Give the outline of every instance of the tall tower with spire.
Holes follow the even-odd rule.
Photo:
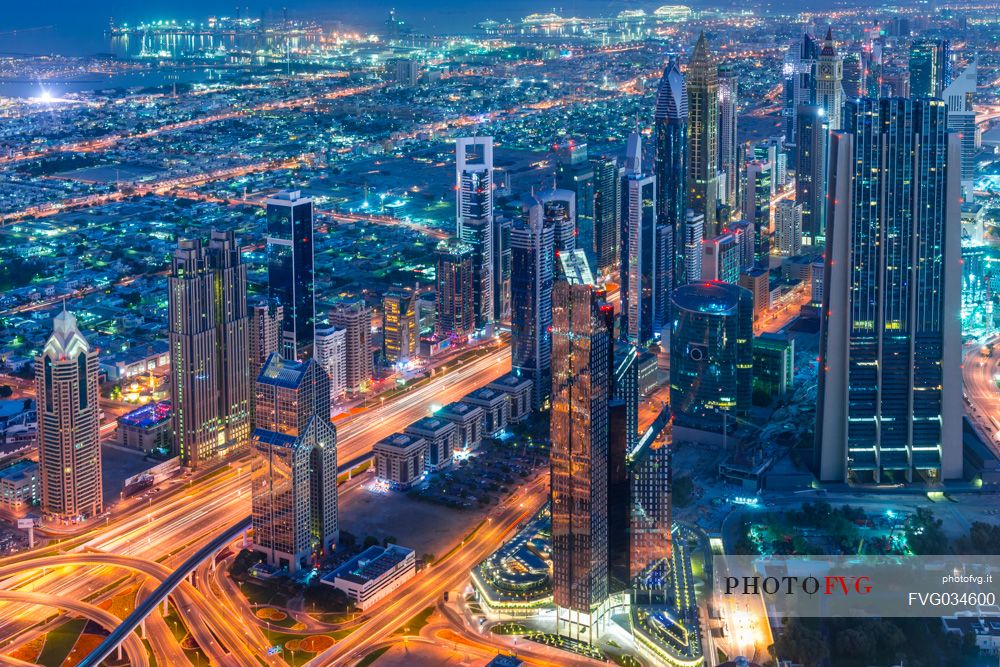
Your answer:
[[[688,163],[687,182],[688,196],[687,207],[704,216],[706,235],[713,238],[717,233],[718,165],[718,73],[714,57],[710,54],[706,38],[703,31],[694,48],[689,65],[687,81],[688,115]]]
[[[668,296],[675,285],[683,282],[683,244],[680,240],[685,219],[687,194],[686,169],[688,106],[684,78],[675,61],[671,61],[665,68],[658,86],[654,116],[655,142],[654,172],[656,177],[657,205],[657,224],[667,228],[671,236],[672,248],[676,250],[670,260],[671,282],[664,289]]]
[[[102,511],[102,479],[99,434],[98,350],[90,345],[80,332],[75,316],[65,309],[53,319],[53,331],[35,364],[38,414],[38,450],[43,514],[57,520],[67,521],[94,516]]]
[[[843,84],[843,58],[837,53],[832,34],[832,29],[828,28],[816,65],[816,74],[813,81],[815,88],[814,100],[816,104],[823,108],[825,116],[829,119],[829,127],[832,131],[841,129],[842,109],[844,99]]]

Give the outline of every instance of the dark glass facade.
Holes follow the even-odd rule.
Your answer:
[[[685,283],[683,248],[683,226],[686,210],[686,186],[687,120],[688,113],[687,98],[683,76],[675,63],[671,63],[664,71],[658,86],[654,119],[655,147],[654,172],[656,179],[657,226],[666,229],[670,237],[666,240],[669,244],[667,260],[670,269],[665,273],[661,291],[665,315],[669,310],[669,296],[674,286]],[[661,326],[670,318],[667,314]]]
[[[267,241],[268,297],[283,307],[282,340],[282,354],[288,358],[299,358],[310,352],[315,325],[314,280],[313,208],[311,199],[303,198],[295,191],[280,193],[267,201],[266,215],[267,225],[266,233]]]
[[[796,191],[795,202],[802,204],[802,233],[804,246],[821,246],[825,244],[826,183],[826,164],[828,140],[828,125],[823,107],[816,105],[800,105],[797,110]]]
[[[714,281],[681,286],[673,292],[675,318],[671,336],[670,403],[675,425],[717,432],[722,432],[725,411],[741,418],[747,414],[751,405],[752,385],[752,334],[753,298],[750,291],[732,284]],[[730,420],[729,427],[736,425]]]
[[[554,231],[552,221],[546,218],[544,202],[533,196],[525,199],[521,218],[515,221],[511,234],[511,252],[512,266],[511,293],[512,315],[511,319],[512,367],[515,374],[533,379],[533,406],[540,407],[547,398],[551,387],[550,375],[551,355],[552,294],[554,275]]]
[[[946,105],[941,100],[864,99],[847,102],[843,134],[837,134],[837,153],[830,158],[837,171],[832,174],[830,218],[837,245],[828,251],[823,310],[826,315],[821,337],[819,419],[821,477],[861,483],[923,479],[932,482],[954,472],[945,461],[948,448],[962,446],[955,429],[954,407],[960,387],[951,379],[961,360],[958,350],[961,270],[957,217],[959,164],[950,158]],[[958,138],[953,136],[954,152],[958,153]]]

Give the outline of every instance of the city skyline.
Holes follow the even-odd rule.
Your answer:
[[[303,0],[282,7],[94,4],[86,17],[59,2],[10,12],[0,43],[0,365],[0,663],[43,665],[373,665],[740,667],[967,667],[987,663],[1000,635],[990,620],[989,556],[1000,551],[1000,55],[990,6],[640,4],[617,7],[589,0],[566,7],[421,5],[347,7]],[[801,585],[760,595],[759,581],[792,573],[802,582],[837,580],[816,558],[847,559],[872,587],[842,583],[850,614]],[[927,578],[954,603],[943,610],[912,591]],[[964,575],[937,580],[923,558],[952,559]],[[885,605],[910,591],[906,614]]]

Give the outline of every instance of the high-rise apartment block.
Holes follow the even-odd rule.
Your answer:
[[[170,348],[172,417],[178,452],[182,465],[196,467],[245,448],[249,440],[251,425],[251,376],[249,343],[250,321],[247,310],[247,266],[241,262],[240,248],[232,231],[213,231],[208,246],[197,240],[181,240],[175,252],[168,281],[168,331]]]
[[[101,448],[99,442],[100,415],[98,369],[98,350],[90,345],[79,330],[76,318],[65,309],[53,319],[53,330],[35,364],[35,375],[38,421],[37,439],[42,511],[45,516],[54,520],[65,522],[94,517],[103,509]]]
[[[346,329],[346,358],[344,382],[346,390],[350,393],[360,392],[369,385],[373,377],[373,358],[371,344],[371,312],[363,301],[338,303],[330,312],[328,318],[330,325]]]

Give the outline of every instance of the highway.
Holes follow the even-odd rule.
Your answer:
[[[31,591],[68,599],[85,600],[107,586],[111,589],[101,594],[106,598],[121,587],[121,567],[87,560],[86,550],[127,557],[131,569],[141,561],[177,566],[186,556],[250,513],[248,454],[241,456],[225,468],[203,478],[191,478],[187,487],[172,495],[151,498],[148,504],[130,508],[124,515],[92,528],[81,537],[68,539],[57,548],[80,556],[82,565],[64,565],[50,570],[24,569],[25,554],[0,560],[0,590],[13,591],[29,586]],[[343,463],[365,457],[377,441],[431,412],[432,406],[450,403],[510,370],[510,349],[505,343],[495,343],[475,357],[450,362],[451,370],[439,372],[434,378],[381,404],[338,421],[338,460]],[[262,653],[264,637],[248,635],[236,616],[209,602],[205,596],[182,585],[176,606],[182,619],[207,654],[224,665],[232,651],[239,665]],[[49,616],[33,604],[6,605],[0,608],[0,646],[19,634]],[[158,664],[171,664],[168,646],[174,640],[160,617],[146,624]],[[57,549],[38,550],[38,556],[51,556]],[[151,576],[163,575],[146,569]],[[274,664],[280,664],[280,658],[273,657]],[[2,576],[16,570],[18,574]]]
[[[449,556],[414,578],[377,606],[366,611],[367,620],[349,635],[307,663],[309,667],[332,665],[347,665],[360,658],[423,609],[434,604],[444,591],[458,588],[465,582],[472,567],[503,543],[520,524],[538,511],[548,498],[548,474],[543,474],[495,511],[472,537]]]
[[[963,349],[963,379],[964,409],[983,440],[989,445],[996,454],[1000,455],[1000,392],[997,381],[1000,376],[1000,351],[994,352],[988,357],[982,357],[981,350],[983,344],[1000,344],[1000,336],[996,336],[986,341],[967,344]]]

